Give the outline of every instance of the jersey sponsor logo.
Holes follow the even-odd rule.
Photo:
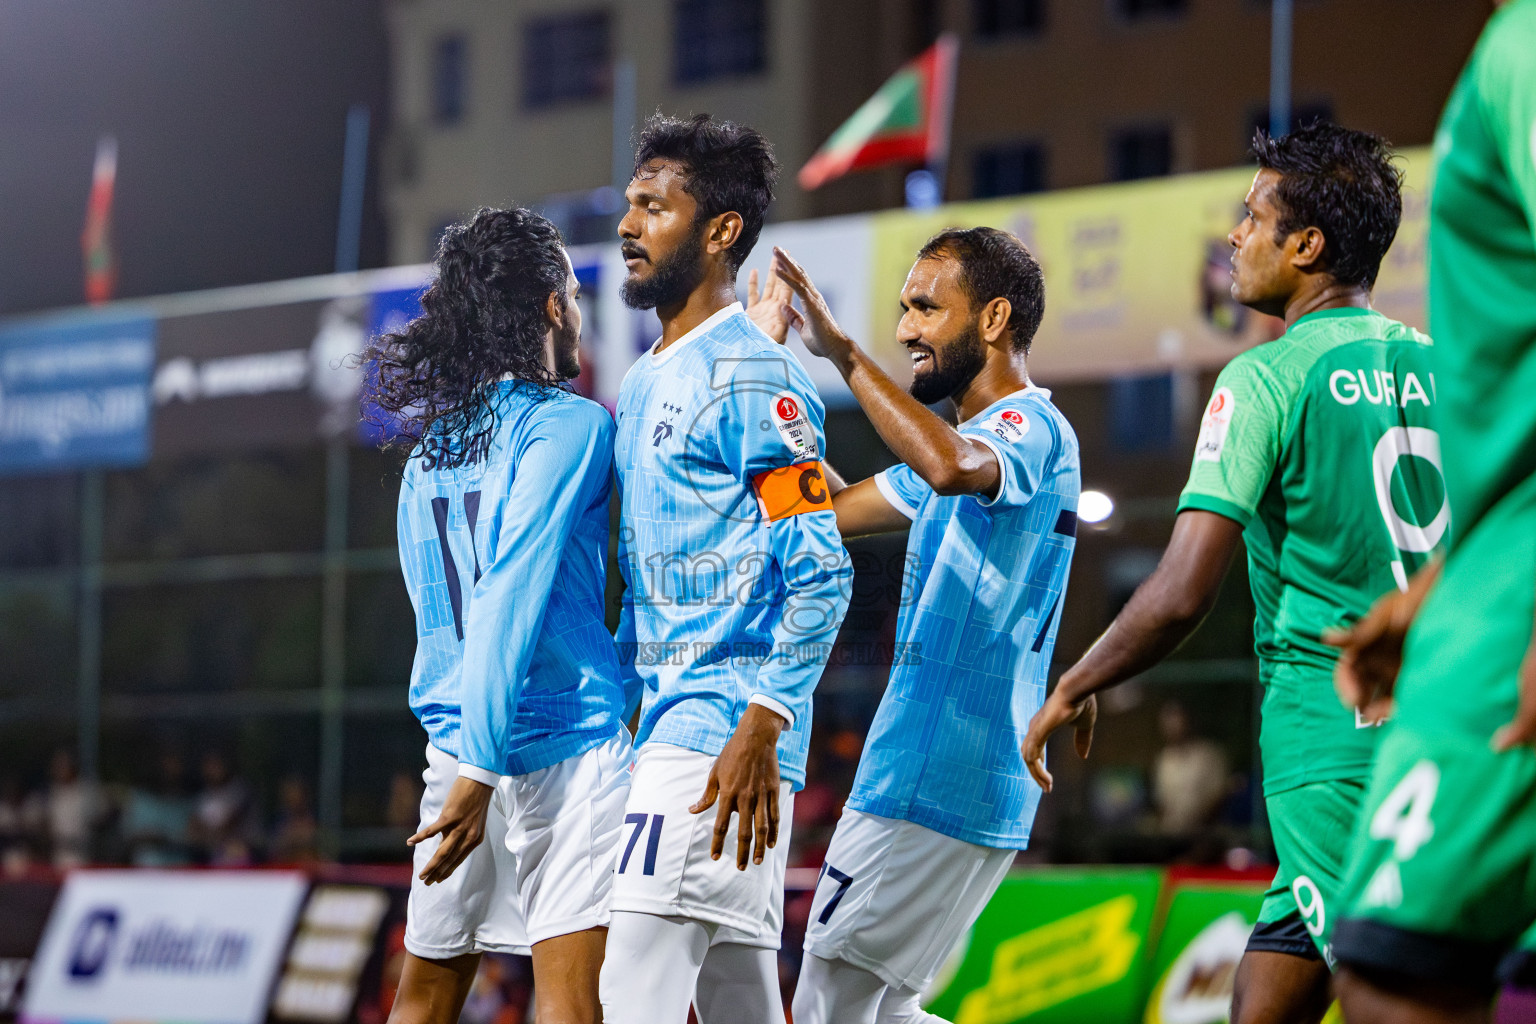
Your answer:
[[[1203,417],[1196,448],[1196,461],[1219,461],[1226,440],[1236,403],[1230,389],[1223,387],[1216,390]]]
[[[1029,421],[1022,413],[1012,409],[1005,409],[983,423],[982,427],[1005,441],[1016,442],[1023,439],[1030,429]]]
[[[1433,374],[1428,375],[1429,385],[1427,390],[1416,374],[1410,371],[1399,382],[1393,374],[1379,369],[1371,370],[1369,376],[1366,370],[1337,369],[1330,374],[1329,387],[1331,394],[1340,405],[1353,405],[1363,401],[1373,405],[1386,405],[1404,408],[1411,402],[1418,402],[1428,408],[1433,402],[1434,385]]]
[[[831,497],[823,465],[818,461],[809,461],[764,472],[755,476],[753,482],[760,508],[765,518],[774,521],[795,515],[832,509]]]
[[[799,398],[791,392],[783,391],[774,395],[772,405],[772,420],[782,440],[794,455],[818,459],[819,451],[815,432]]]

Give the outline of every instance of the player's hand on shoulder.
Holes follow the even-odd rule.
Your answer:
[[[1022,749],[1025,764],[1031,775],[1046,793],[1053,789],[1053,777],[1045,766],[1045,749],[1050,736],[1064,726],[1071,724],[1074,728],[1074,745],[1079,757],[1085,759],[1089,756],[1097,714],[1096,696],[1091,694],[1086,698],[1075,703],[1066,698],[1059,686],[1048,697],[1041,708],[1030,721]]]
[[[805,270],[783,249],[774,246],[773,273],[786,284],[801,301],[804,313],[786,304],[784,311],[789,323],[801,337],[808,350],[814,355],[833,359],[852,348],[852,342],[837,323],[823,297]]]
[[[786,342],[790,324],[788,313],[793,313],[792,304],[794,293],[770,266],[759,291],[759,272],[755,268],[750,272],[748,280],[748,300],[745,310],[747,316],[766,334],[775,342],[782,345]]]
[[[438,819],[409,838],[407,844],[414,846],[434,836],[442,836],[440,845],[419,876],[428,885],[446,880],[471,852],[483,841],[488,808],[494,791],[493,787],[467,777],[458,777],[451,788]]]
[[[701,814],[712,806],[718,806],[711,847],[711,858],[718,860],[723,852],[732,814],[738,815],[736,858],[739,870],[745,870],[750,857],[753,864],[762,864],[767,850],[777,845],[779,826],[779,796],[780,778],[777,751],[778,737],[787,723],[778,714],[758,704],[750,704],[712,768],[703,796],[689,811],[694,814]]]

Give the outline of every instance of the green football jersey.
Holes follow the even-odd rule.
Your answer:
[[[1536,0],[1514,0],[1494,14],[1452,94],[1435,140],[1436,166],[1430,204],[1429,245],[1429,317],[1438,344],[1434,354],[1440,394],[1437,415],[1458,538],[1467,536],[1493,504],[1536,471]]]
[[[1178,507],[1216,512],[1243,524],[1256,614],[1255,643],[1263,685],[1261,744],[1266,794],[1320,781],[1366,777],[1377,733],[1340,704],[1331,679],[1338,652],[1320,640],[1324,629],[1352,624],[1386,591],[1401,586],[1447,537],[1450,520],[1431,411],[1436,399],[1427,337],[1369,309],[1329,309],[1302,317],[1278,340],[1241,353],[1222,372],[1204,416],[1190,476]]]

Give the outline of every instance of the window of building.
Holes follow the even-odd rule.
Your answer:
[[[596,10],[572,14],[563,14],[533,19],[526,24],[524,33],[523,88],[524,106],[538,108],[562,102],[597,99],[607,95],[610,88],[610,18],[607,11]]]
[[[1046,0],[973,0],[974,27],[978,36],[985,38],[1036,35],[1044,29]]]
[[[767,65],[767,0],[675,0],[674,53],[676,81],[681,84],[693,84],[763,72]]]
[[[464,36],[455,34],[441,37],[436,42],[433,56],[432,107],[433,120],[440,125],[451,125],[460,122],[464,116],[467,85],[467,51]]]
[[[1172,170],[1173,147],[1170,128],[1164,126],[1131,128],[1114,134],[1110,139],[1109,152],[1109,178],[1114,181],[1124,181],[1168,175]]]
[[[973,194],[975,198],[986,198],[1041,191],[1046,187],[1046,153],[1043,145],[1033,142],[1021,142],[990,147],[976,152],[973,164]]]
[[[1114,9],[1123,17],[1132,20],[1147,17],[1165,16],[1182,14],[1187,9],[1187,0],[1113,0]]]

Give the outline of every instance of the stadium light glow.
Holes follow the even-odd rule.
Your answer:
[[[1108,519],[1114,513],[1114,502],[1107,494],[1096,490],[1086,490],[1080,496],[1078,515],[1079,519],[1091,524],[1098,524]]]

